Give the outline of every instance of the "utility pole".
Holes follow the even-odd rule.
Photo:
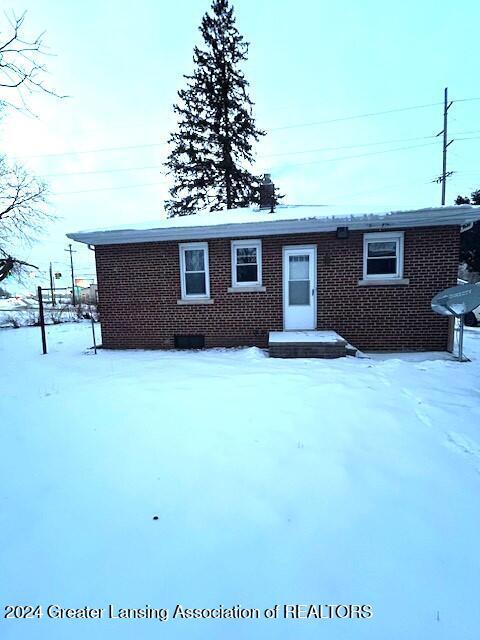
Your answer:
[[[73,261],[73,255],[76,251],[72,249],[72,244],[69,244],[69,249],[64,250],[70,253],[71,277],[72,283],[72,301],[74,307],[76,305],[75,292],[74,272]]]
[[[54,293],[54,282],[52,266],[52,262],[50,262],[49,268],[50,282],[51,302],[52,306],[56,306],[55,298]]]
[[[446,196],[446,181],[448,177],[452,175],[453,171],[447,172],[447,149],[454,140],[448,141],[448,111],[454,102],[448,100],[448,86],[444,90],[444,102],[443,125],[443,130],[438,133],[437,137],[443,134],[443,160],[442,175],[434,182],[440,182],[442,187],[442,193],[441,204],[445,206]]]

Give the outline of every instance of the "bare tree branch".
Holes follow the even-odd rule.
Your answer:
[[[30,111],[26,103],[26,97],[34,93],[45,93],[61,98],[67,97],[60,95],[51,87],[45,84],[43,78],[48,72],[43,59],[51,54],[44,43],[45,31],[34,38],[30,38],[22,36],[26,14],[25,12],[19,16],[5,14],[10,28],[10,33],[4,36],[3,43],[0,31],[0,105]],[[10,94],[12,89],[17,89],[20,105],[7,98],[6,93]]]
[[[38,267],[25,261],[20,260],[9,255],[0,248],[0,283],[10,275],[14,275],[18,280],[22,280],[23,276],[25,276],[27,271],[27,266],[38,270]]]
[[[30,175],[26,169],[17,164],[10,165],[5,157],[0,155],[0,281],[13,273],[17,278],[23,275],[28,267],[37,268],[32,264],[13,256],[11,246],[19,243],[28,244],[32,243],[42,231],[46,221],[53,218],[47,212],[46,206],[47,187],[45,183]],[[35,93],[43,93],[62,98],[55,90],[44,83],[44,77],[48,73],[43,61],[45,57],[51,55],[43,43],[44,33],[39,34],[35,39],[23,35],[26,12],[17,17],[13,14],[4,13],[8,23],[7,34],[0,32],[0,110],[8,108],[32,113],[28,104],[28,98]]]

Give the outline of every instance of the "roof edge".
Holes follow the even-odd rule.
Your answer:
[[[367,214],[363,217],[351,216],[324,218],[305,218],[281,220],[258,221],[199,226],[140,229],[118,229],[67,233],[67,237],[75,241],[95,246],[153,242],[190,240],[215,238],[264,236],[316,232],[331,232],[342,226],[347,226],[351,230],[363,230],[397,228],[408,228],[451,225],[462,226],[480,220],[480,207],[454,205],[450,207],[443,207],[435,209],[420,209],[403,212],[393,212],[382,214]]]

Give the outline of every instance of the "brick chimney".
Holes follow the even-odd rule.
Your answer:
[[[271,179],[271,174],[264,174],[263,180],[260,186],[260,209],[269,209],[272,213],[274,210],[274,185]]]

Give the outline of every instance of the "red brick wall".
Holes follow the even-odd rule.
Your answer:
[[[103,345],[108,348],[173,348],[175,334],[205,334],[206,346],[267,345],[268,331],[283,329],[282,292],[282,247],[286,245],[317,244],[317,329],[334,329],[355,346],[365,350],[443,350],[447,348],[448,320],[433,313],[430,308],[430,300],[437,291],[456,283],[459,247],[459,227],[433,227],[406,230],[404,244],[404,277],[410,279],[410,285],[358,287],[363,269],[363,232],[351,232],[348,240],[337,240],[335,233],[301,234],[294,236],[274,236],[262,238],[264,293],[227,293],[231,284],[231,262],[230,239],[209,239],[210,291],[214,303],[210,305],[177,305],[180,294],[179,253],[177,241],[96,247],[96,253]]]

